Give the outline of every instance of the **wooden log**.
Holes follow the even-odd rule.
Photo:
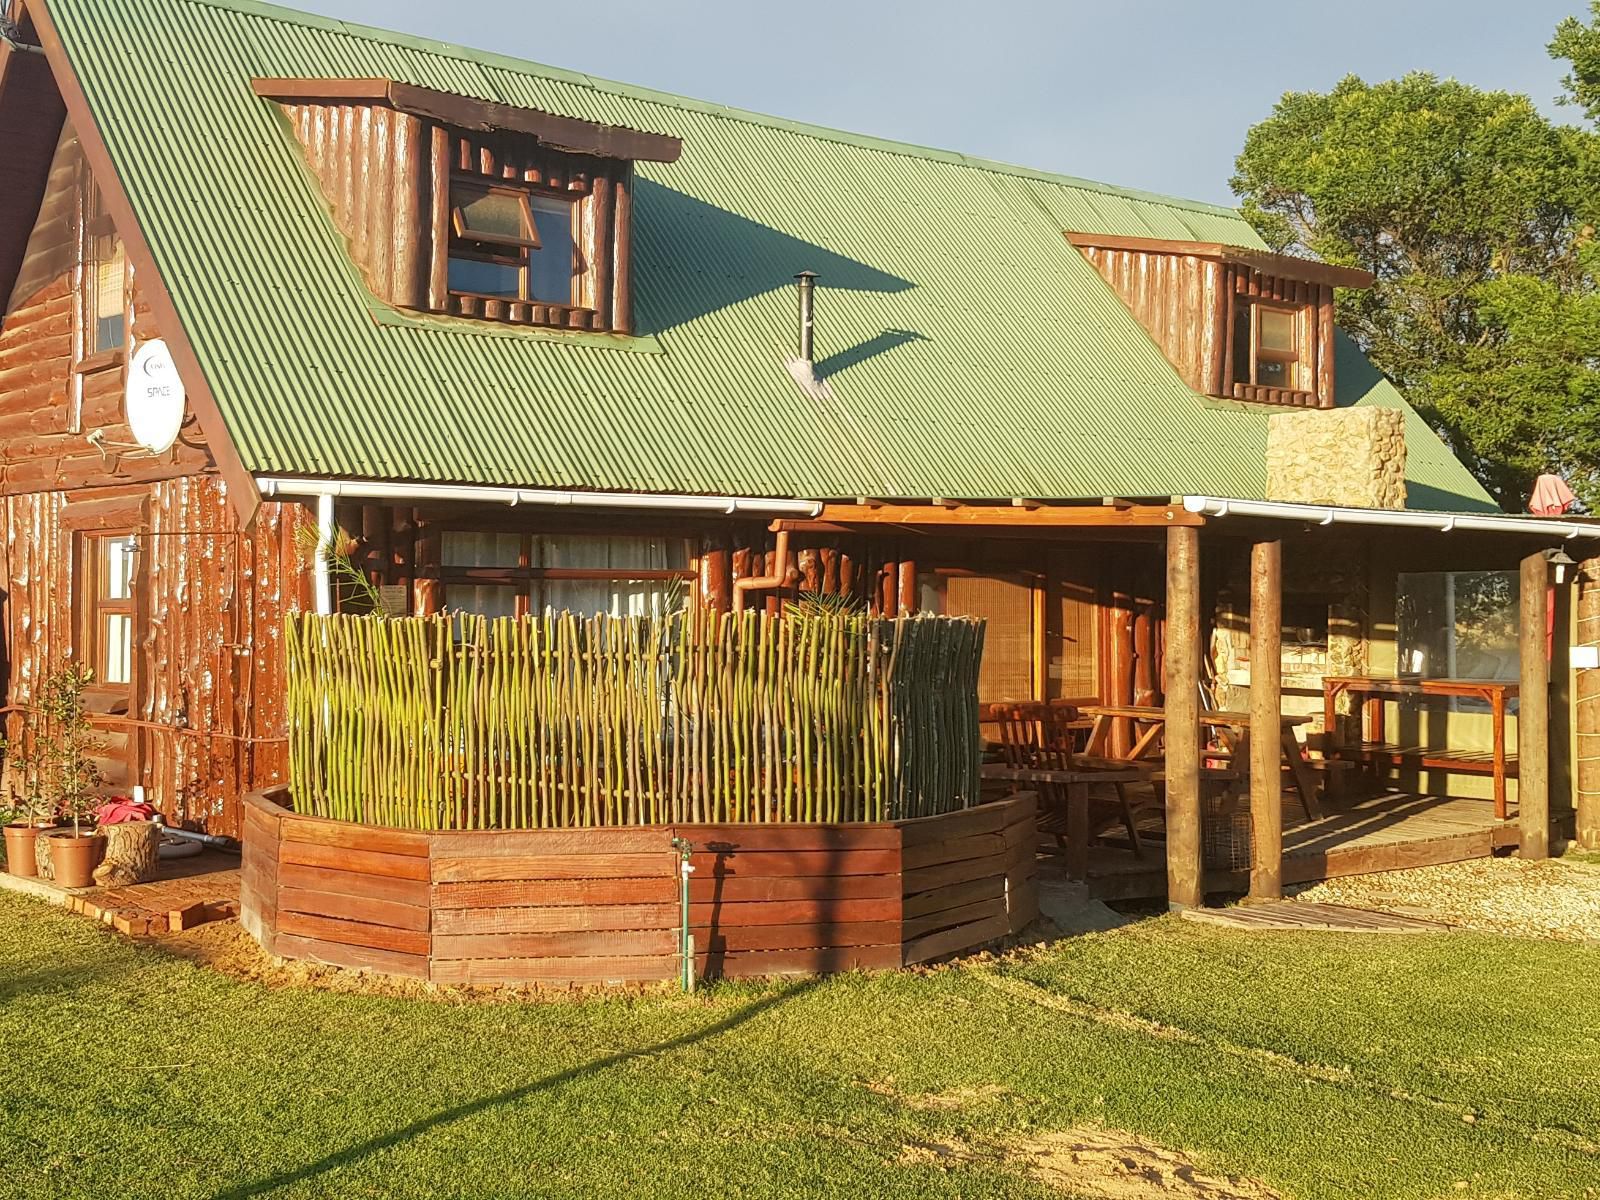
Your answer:
[[[429,202],[429,225],[431,232],[428,249],[429,269],[427,291],[428,308],[437,312],[447,311],[449,304],[447,281],[448,277],[447,249],[450,229],[449,187],[451,138],[445,128],[435,125],[432,130],[430,153],[431,167]]]
[[[1518,725],[1518,798],[1522,857],[1538,860],[1549,856],[1550,825],[1549,796],[1549,673],[1547,620],[1549,579],[1549,563],[1542,549],[1527,556],[1521,562],[1520,624],[1519,629],[1520,674]]]
[[[1281,719],[1281,629],[1282,625],[1281,540],[1254,542],[1251,558],[1250,644],[1250,798],[1252,822],[1250,897],[1255,900],[1280,899],[1282,891],[1282,776],[1279,758],[1283,751]]]
[[[588,211],[592,229],[590,243],[593,249],[591,278],[589,282],[595,328],[603,331],[610,329],[614,296],[611,276],[615,256],[614,252],[612,222],[614,216],[611,181],[608,173],[602,171],[596,174],[591,195],[583,206]]]
[[[153,821],[135,821],[102,826],[99,833],[106,843],[103,860],[92,874],[96,885],[104,887],[122,887],[155,879],[161,827]]]
[[[1323,408],[1333,407],[1335,400],[1335,373],[1334,368],[1335,346],[1334,313],[1334,288],[1324,285],[1317,288],[1317,307],[1315,317],[1317,324],[1317,338],[1320,351],[1317,361],[1316,389],[1318,405]]]
[[[715,612],[727,612],[731,606],[732,587],[730,549],[726,538],[720,535],[706,538],[702,546],[699,567],[699,580],[700,602],[703,607]]]
[[[912,560],[902,559],[897,563],[896,595],[896,611],[898,615],[910,615],[917,611],[916,563]]]
[[[1174,909],[1204,905],[1200,797],[1200,756],[1199,695],[1201,650],[1198,531],[1191,527],[1174,527],[1167,532],[1167,627],[1165,707],[1168,901]]]
[[[630,162],[618,175],[613,186],[613,279],[612,328],[619,333],[632,333],[631,276],[631,201],[633,186],[633,170]]]

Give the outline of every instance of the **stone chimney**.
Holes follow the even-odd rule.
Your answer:
[[[1404,417],[1402,410],[1375,407],[1294,411],[1270,416],[1266,454],[1267,500],[1365,508],[1402,509],[1406,503]]]

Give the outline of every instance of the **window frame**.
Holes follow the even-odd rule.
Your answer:
[[[583,280],[591,266],[583,244],[582,197],[557,189],[511,180],[501,180],[454,171],[448,180],[451,193],[449,236],[444,250],[446,279],[450,261],[457,258],[517,266],[519,270],[518,296],[512,297],[446,287],[449,296],[502,304],[535,305],[567,311],[588,309],[582,302]],[[545,252],[538,235],[533,202],[534,196],[561,202],[568,211],[572,258],[567,301],[541,300],[530,295],[533,267],[531,254]],[[486,195],[503,194],[517,197],[532,238],[474,234],[467,229],[461,205],[454,203],[456,189],[467,189]]]
[[[78,189],[76,247],[78,290],[74,306],[76,333],[73,338],[73,375],[90,374],[122,366],[129,350],[132,320],[129,292],[130,267],[125,244],[116,230],[110,213],[106,211],[102,193],[85,167]],[[116,345],[98,346],[97,329],[102,316],[99,307],[99,266],[113,257],[121,258],[121,333]]]
[[[134,530],[130,529],[85,531],[80,534],[79,561],[79,623],[80,661],[94,673],[94,686],[105,691],[127,690],[131,697],[136,678],[138,577],[138,540]],[[109,642],[105,630],[108,616],[120,616],[126,619],[128,631],[127,679],[109,679]],[[115,542],[132,543],[127,597],[110,597],[109,547]]]
[[[1302,351],[1306,341],[1305,322],[1311,319],[1311,309],[1305,305],[1252,296],[1238,296],[1235,301],[1234,324],[1238,326],[1242,315],[1248,317],[1248,333],[1249,359],[1246,378],[1240,378],[1240,363],[1234,362],[1234,378],[1229,381],[1230,389],[1243,386],[1310,395],[1314,395],[1315,387],[1306,387],[1304,379],[1300,377],[1300,366],[1304,359]],[[1263,309],[1283,313],[1293,320],[1293,350],[1283,351],[1263,347],[1261,343],[1261,324],[1260,315]],[[1292,378],[1285,384],[1261,383],[1259,376],[1259,365],[1263,361],[1283,364]]]

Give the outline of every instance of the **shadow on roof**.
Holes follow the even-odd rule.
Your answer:
[[[793,287],[793,276],[806,269],[820,274],[822,288],[894,294],[915,287],[914,283],[644,178],[636,178],[634,205],[634,250],[635,328],[641,334],[657,334],[776,289]],[[900,341],[915,339],[921,335],[909,334]]]

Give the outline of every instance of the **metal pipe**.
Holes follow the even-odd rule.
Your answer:
[[[1506,515],[1433,513],[1415,510],[1384,510],[1198,496],[1184,496],[1183,505],[1187,511],[1213,517],[1239,516],[1291,520],[1328,526],[1341,525],[1395,526],[1430,529],[1440,532],[1464,530],[1558,537],[1565,539],[1600,538],[1600,524],[1548,518],[1514,517]]]
[[[325,492],[317,494],[317,525],[318,535],[313,567],[313,586],[315,602],[315,610],[318,615],[329,615],[334,611],[328,559],[335,535],[335,498],[333,494]]]
[[[794,277],[797,281],[799,308],[799,358],[808,363],[814,362],[813,338],[814,296],[814,281],[819,277],[817,273],[807,270],[799,273]]]
[[[686,839],[676,836],[671,839],[671,846],[679,856],[680,898],[680,954],[682,990],[686,993],[694,992],[695,970],[694,940],[689,928],[689,877],[695,869],[692,863],[693,845]]]
[[[754,513],[815,518],[824,507],[817,501],[775,498],[531,489],[483,485],[450,485],[380,481],[263,476],[254,479],[263,499],[282,497],[336,497],[381,500],[425,501],[613,509],[705,512],[732,515]]]
[[[733,612],[738,613],[743,610],[745,594],[749,591],[783,587],[788,581],[790,572],[789,555],[789,532],[781,529],[776,536],[773,573],[769,575],[744,577],[735,581],[733,587]]]

